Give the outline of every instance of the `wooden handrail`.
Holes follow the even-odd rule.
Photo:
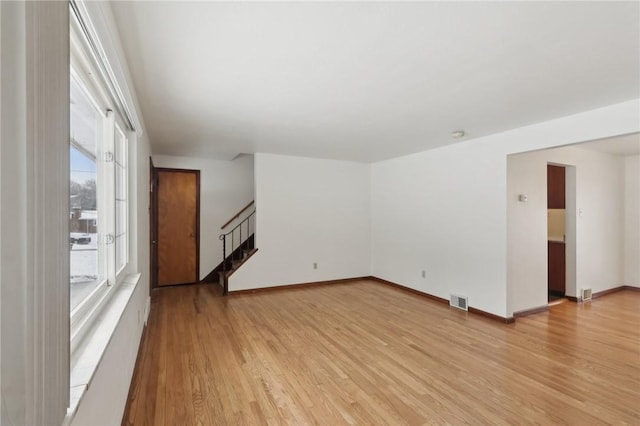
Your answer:
[[[221,226],[221,230],[228,226],[228,225],[240,216],[241,214],[255,203],[255,200],[252,200],[251,202],[244,207],[236,214],[223,225]]]

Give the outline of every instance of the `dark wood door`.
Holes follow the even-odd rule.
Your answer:
[[[157,285],[161,286],[193,283],[198,281],[199,269],[199,171],[190,170],[162,169],[156,168],[157,198]]]
[[[561,166],[547,165],[547,187],[548,209],[565,209],[565,168]]]
[[[548,241],[548,289],[549,293],[561,296],[565,296],[566,278],[566,262],[565,243],[558,241]],[[565,209],[566,204],[565,201],[565,167],[552,165],[547,165],[547,203],[548,209]]]
[[[550,293],[561,296],[565,296],[566,280],[566,266],[565,243],[552,241],[548,241],[548,289]]]

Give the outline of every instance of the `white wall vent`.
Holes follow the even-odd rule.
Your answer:
[[[468,309],[468,301],[467,297],[460,296],[456,295],[451,295],[450,300],[450,306],[467,311]]]
[[[586,301],[591,301],[592,299],[592,289],[588,288],[589,289],[582,289],[581,292],[581,299],[583,302]]]

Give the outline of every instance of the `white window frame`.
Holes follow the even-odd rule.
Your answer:
[[[130,217],[131,206],[129,196],[130,192],[129,187],[130,183],[129,154],[129,138],[121,119],[118,118],[115,122],[114,141],[114,197],[116,209],[114,211],[115,215],[114,226],[114,257],[116,266],[118,266],[119,260],[117,256],[118,245],[121,244],[125,261],[116,271],[116,281],[122,280],[127,272],[130,259],[129,241]],[[118,132],[122,135],[123,141],[122,164],[120,165],[124,170],[124,181],[121,186],[125,194],[118,194],[117,181],[119,154],[116,136]],[[125,204],[125,213],[121,219],[124,220],[123,231],[121,235],[117,235],[118,227],[117,221],[118,217],[117,205],[119,200],[118,195],[124,196],[122,200]],[[124,237],[121,242],[117,241],[120,237]]]
[[[105,207],[105,196],[102,189],[105,178],[105,174],[101,159],[104,155],[101,142],[96,144],[97,195],[97,202],[99,218],[98,227],[98,274],[100,281],[96,288],[79,304],[70,313],[70,327],[71,349],[72,355],[86,333],[87,326],[106,299],[109,284],[108,269],[102,242],[103,228],[104,228],[101,210]],[[76,67],[71,67],[71,76],[81,88],[99,115],[96,132],[103,135],[107,126],[106,117],[99,111],[104,111],[104,107],[99,100],[100,99],[88,86],[86,78],[82,78],[82,73],[89,75],[90,71],[79,69],[76,62]]]
[[[131,209],[132,204],[128,201],[131,168],[126,168],[125,195],[127,199],[125,249],[126,261],[116,272],[116,231],[115,226],[116,214],[115,141],[116,131],[120,131],[125,139],[124,164],[130,163],[130,133],[111,102],[104,83],[100,78],[86,39],[72,13],[71,23],[71,75],[89,98],[100,115],[97,132],[102,138],[97,144],[96,155],[98,219],[98,262],[99,276],[103,279],[98,285],[70,314],[70,348],[72,369],[91,333],[102,309],[125,278],[129,270],[131,240],[129,236]]]

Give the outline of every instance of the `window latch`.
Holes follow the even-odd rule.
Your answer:
[[[114,156],[113,152],[109,151],[108,151],[106,152],[105,153],[105,162],[108,163],[113,162],[114,160]]]

